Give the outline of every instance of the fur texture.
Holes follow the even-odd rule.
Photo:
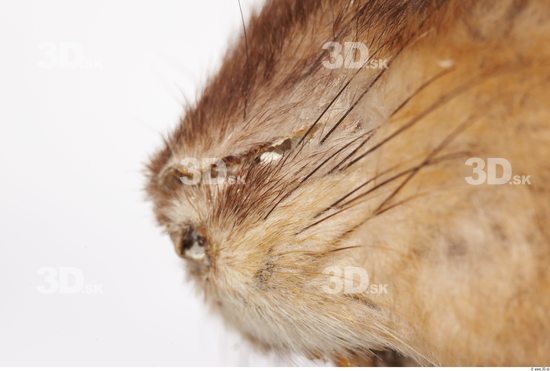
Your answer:
[[[204,248],[205,257],[187,259],[190,275],[204,291],[207,303],[257,345],[283,352],[295,351],[317,358],[365,360],[379,350],[393,350],[421,364],[452,365],[530,365],[550,362],[549,192],[550,188],[550,48],[550,3],[543,1],[494,0],[472,1],[360,0],[351,1],[273,0],[248,22],[247,33],[229,52],[222,67],[149,165],[147,190],[159,219],[182,256],[200,235],[198,249]],[[470,185],[464,179],[473,173],[465,161],[470,158],[506,158],[515,174],[530,175],[531,185]],[[325,68],[322,63],[331,57],[323,46],[327,41],[364,43],[380,68]],[[236,183],[183,185],[179,179],[193,171],[180,162],[187,157],[223,159]],[[361,267],[383,292],[327,293],[328,268]],[[210,163],[199,170],[216,173]]]

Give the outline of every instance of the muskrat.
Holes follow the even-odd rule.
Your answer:
[[[209,306],[260,348],[353,364],[384,364],[383,353],[396,360],[425,365],[528,365],[550,363],[550,227],[550,104],[550,2],[533,0],[432,1],[410,0],[271,0],[250,19],[235,46],[229,50],[222,65],[147,166],[147,190],[158,220],[170,236],[178,254],[185,259],[190,277],[201,289]]]

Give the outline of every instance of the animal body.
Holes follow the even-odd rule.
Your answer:
[[[149,162],[147,191],[159,222],[172,239],[177,253],[185,260],[189,275],[203,291],[207,305],[259,347],[355,364],[371,364],[389,352],[409,362],[424,365],[524,365],[550,363],[550,95],[550,1],[494,0],[467,1],[367,0],[271,0],[250,20],[235,46],[229,50],[219,71],[211,78],[197,102],[186,110],[180,123]]]

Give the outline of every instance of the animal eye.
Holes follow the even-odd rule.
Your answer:
[[[184,234],[180,243],[180,255],[184,257],[199,261],[205,258],[205,249],[207,242],[205,237],[198,233],[196,229],[191,226]]]

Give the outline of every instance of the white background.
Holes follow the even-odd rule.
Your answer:
[[[0,226],[0,365],[262,365],[302,363],[306,361],[252,353],[239,336],[226,330],[220,320],[208,314],[198,293],[186,282],[182,264],[173,251],[170,241],[154,223],[150,205],[144,201],[144,162],[161,143],[161,135],[176,125],[185,99],[192,101],[209,74],[215,71],[226,48],[242,29],[237,0],[86,1],[2,1],[0,8]],[[258,2],[242,0],[245,18],[258,6]],[[70,293],[78,284],[77,277],[82,277],[82,292]]]

